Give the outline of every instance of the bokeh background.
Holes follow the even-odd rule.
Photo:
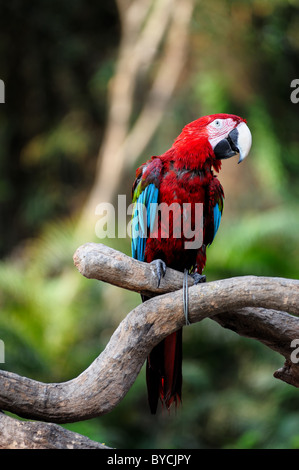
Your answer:
[[[83,278],[74,267],[72,257],[76,247],[88,241],[102,242],[130,254],[130,239],[96,239],[96,205],[102,201],[115,202],[118,194],[126,194],[129,202],[136,167],[152,155],[164,153],[186,123],[206,114],[222,112],[237,114],[246,118],[253,135],[253,145],[249,157],[239,166],[235,158],[224,162],[220,177],[226,196],[221,227],[208,255],[206,273],[208,280],[249,274],[298,278],[299,272],[299,142],[298,121],[299,105],[291,102],[291,81],[299,76],[299,0],[215,0],[208,2],[197,0],[59,0],[0,2],[0,77],[6,84],[5,104],[0,104],[0,255],[0,337],[5,343],[6,363],[1,365],[4,369],[45,382],[56,382],[70,379],[81,373],[104,348],[114,330],[129,311],[140,302],[139,296],[105,284]],[[283,364],[283,358],[256,341],[240,337],[209,320],[184,329],[183,406],[175,413],[163,412],[151,417],[147,405],[144,368],[123,401],[107,416],[66,426],[110,446],[121,448],[299,448],[299,395],[296,389],[273,378],[273,372]]]

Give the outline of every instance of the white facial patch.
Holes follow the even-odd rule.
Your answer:
[[[228,119],[216,119],[210,123],[207,127],[208,131],[209,139],[208,139],[213,149],[214,149],[217,144],[223,139],[226,138],[230,131],[234,129],[236,124],[234,120],[230,118],[226,118]]]

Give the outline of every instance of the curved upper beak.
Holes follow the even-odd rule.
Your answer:
[[[214,152],[217,159],[226,159],[231,157],[239,153],[239,159],[238,163],[244,160],[247,156],[250,150],[252,142],[252,138],[251,133],[248,127],[245,122],[241,122],[238,126],[231,131],[226,138],[221,140],[214,148]]]

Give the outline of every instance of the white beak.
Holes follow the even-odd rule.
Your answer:
[[[252,136],[250,131],[248,127],[245,123],[246,122],[242,122],[237,126],[238,134],[238,140],[237,145],[239,152],[239,159],[238,163],[242,162],[247,156],[250,150],[252,143]]]

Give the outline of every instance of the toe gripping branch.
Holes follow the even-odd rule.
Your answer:
[[[165,262],[160,259],[155,259],[157,260],[153,260],[150,264],[154,267],[156,278],[157,276],[157,288],[158,286],[159,288],[162,277],[164,277],[166,272],[166,267],[167,269]]]

